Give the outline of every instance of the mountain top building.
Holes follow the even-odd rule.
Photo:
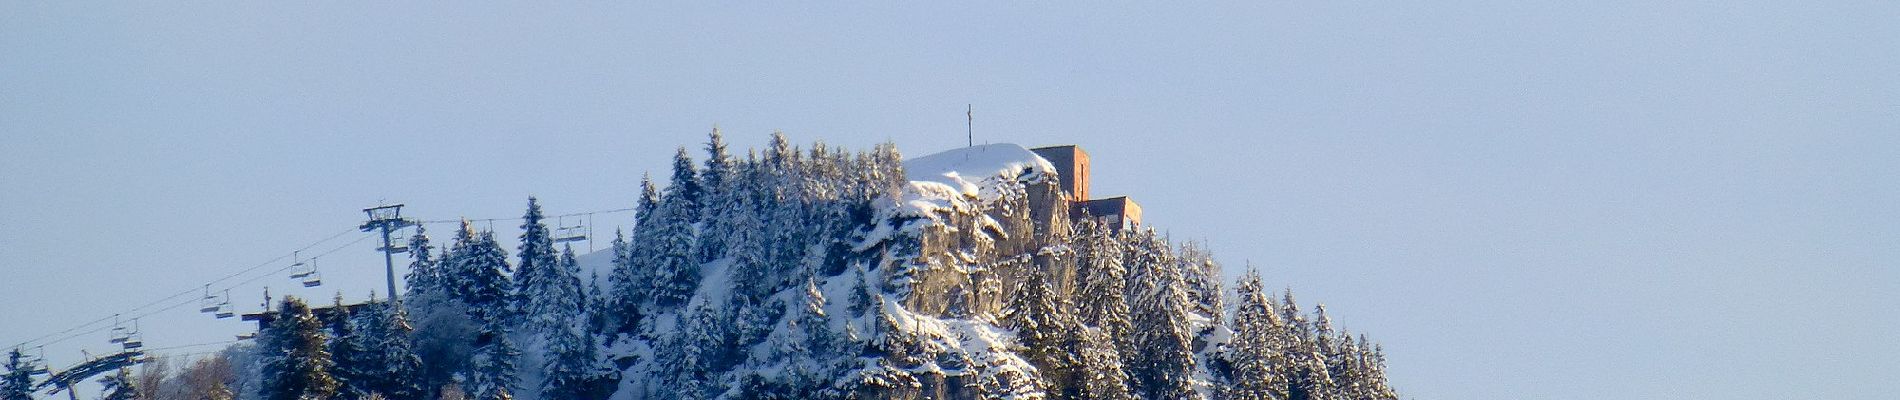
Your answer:
[[[1030,149],[1035,153],[1051,163],[1057,171],[1062,191],[1066,194],[1071,205],[1070,210],[1070,219],[1078,219],[1088,216],[1102,219],[1115,231],[1119,232],[1124,229],[1140,227],[1142,219],[1142,208],[1127,196],[1119,196],[1097,199],[1089,199],[1090,173],[1090,159],[1087,153],[1075,145],[1059,145]]]

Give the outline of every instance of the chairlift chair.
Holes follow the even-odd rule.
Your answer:
[[[133,319],[134,324],[132,329],[125,334],[124,339],[120,342],[123,348],[127,350],[137,349],[143,347],[142,334],[139,329],[137,319]]]
[[[235,316],[230,300],[229,294],[229,290],[227,289],[224,294],[222,301],[218,306],[218,308],[214,315],[219,319],[227,319]]]
[[[295,266],[301,265],[306,267],[306,268],[288,276],[293,279],[300,279],[303,287],[315,287],[321,285],[321,277],[316,265],[314,258],[307,263],[301,262],[292,265]]]
[[[205,285],[205,294],[201,301],[201,307],[199,311],[202,313],[215,313],[220,307],[217,296],[210,294],[209,289],[209,285]]]
[[[109,343],[117,344],[121,344],[130,339],[130,331],[119,321],[115,318],[114,326],[110,329]]]
[[[310,263],[307,271],[298,275],[293,275],[293,277],[300,278],[302,286],[307,287],[316,287],[322,285],[321,276],[315,264],[314,258]]]
[[[553,242],[560,243],[587,240],[587,236],[583,226],[576,225],[574,226],[561,226],[556,229],[553,238]]]

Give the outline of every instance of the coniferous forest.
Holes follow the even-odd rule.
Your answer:
[[[419,230],[409,239],[410,255],[402,300],[356,304],[289,297],[278,302],[259,337],[189,365],[108,374],[112,399],[990,399],[1396,399],[1385,378],[1383,349],[1369,338],[1332,325],[1324,305],[1302,306],[1291,291],[1271,291],[1255,271],[1242,271],[1234,282],[1204,244],[1173,242],[1148,227],[1119,226],[1071,209],[1046,162],[1022,158],[960,187],[918,178],[892,143],[857,152],[816,143],[802,148],[776,133],[762,150],[734,151],[716,129],[701,147],[677,150],[669,177],[627,185],[635,217],[629,230],[612,234],[611,266],[587,269],[571,246],[557,243],[539,201],[529,197],[518,230],[497,233],[466,223],[449,232]],[[0,400],[27,399],[14,374],[0,376]],[[497,235],[517,236],[520,245],[505,249]]]

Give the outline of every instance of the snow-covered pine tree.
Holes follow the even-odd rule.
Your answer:
[[[1184,280],[1184,287],[1196,313],[1210,318],[1214,324],[1218,324],[1223,312],[1221,280],[1222,276],[1221,268],[1205,245],[1189,241],[1181,245],[1176,258]]]
[[[405,275],[406,297],[414,299],[420,296],[430,296],[439,295],[443,285],[444,275],[439,269],[439,265],[432,255],[433,248],[423,226],[417,224],[415,232],[408,240],[408,244],[412,260],[409,266],[409,271]]]
[[[701,211],[704,205],[702,201],[703,189],[697,170],[684,147],[679,147],[676,152],[673,164],[673,169],[669,194],[676,196],[682,202],[687,213],[687,219],[692,222],[698,222],[702,216]]]
[[[468,247],[469,252],[462,258],[465,264],[462,269],[467,284],[463,301],[476,316],[478,321],[509,319],[519,311],[511,306],[513,296],[511,267],[508,263],[506,252],[496,240],[492,231],[483,231],[476,242]]]
[[[1276,309],[1269,301],[1256,271],[1250,270],[1240,278],[1236,291],[1234,316],[1231,320],[1233,335],[1226,358],[1229,369],[1229,386],[1221,389],[1226,398],[1234,400],[1274,400],[1287,398],[1282,344],[1279,339],[1283,327]]]
[[[137,400],[141,399],[130,368],[121,366],[114,374],[99,379],[104,395],[100,398],[104,400]]]
[[[667,382],[671,392],[666,395],[682,399],[711,399],[724,390],[718,377],[722,369],[719,365],[731,346],[729,325],[724,322],[726,318],[720,310],[705,303],[697,303],[690,310],[681,314],[680,328],[672,340],[675,348],[663,362],[667,363],[669,375]]]
[[[636,254],[635,245],[627,242],[626,237],[622,231],[616,230],[611,249],[614,254],[609,281],[611,289],[607,295],[605,315],[609,318],[609,332],[617,334],[629,334],[635,332],[642,315],[639,307],[646,302],[651,289],[651,272],[643,267],[647,265],[635,261],[647,258]],[[642,222],[651,215],[639,214]]]
[[[532,315],[530,326],[538,331],[544,350],[542,370],[541,397],[547,399],[580,399],[591,394],[591,387],[603,368],[598,362],[599,358],[594,343],[584,330],[587,303],[581,291],[579,280],[573,276],[578,273],[578,264],[571,245],[563,249],[559,263],[554,269],[560,274],[553,281],[566,282],[545,289],[534,295],[550,298],[543,306],[567,302],[570,311],[541,310]],[[536,300],[530,300],[531,304],[541,303]]]
[[[262,397],[269,400],[308,400],[329,399],[336,395],[339,383],[332,374],[334,365],[326,345],[328,338],[320,321],[303,301],[293,296],[286,296],[269,326],[263,334],[259,351],[264,360]]]
[[[528,197],[528,208],[521,218],[521,244],[516,255],[522,259],[515,263],[515,300],[520,301],[514,305],[528,320],[529,334],[540,334],[549,318],[564,317],[580,309],[580,295],[575,292],[580,284],[578,277],[569,277],[561,269],[561,258],[555,254],[555,238],[547,229],[547,224],[543,224],[542,204],[533,197]]]
[[[830,327],[829,316],[825,310],[828,301],[818,286],[816,281],[808,278],[803,291],[803,301],[800,305],[794,318],[787,321],[794,330],[802,333],[805,353],[815,360],[823,360],[829,358],[838,352],[839,337]]]
[[[485,322],[478,337],[471,370],[468,374],[468,391],[476,400],[497,400],[512,399],[518,374],[517,365],[520,351],[510,337],[512,332],[509,323],[498,317]]]
[[[604,290],[598,270],[592,270],[584,283],[586,304],[584,318],[586,327],[585,331],[589,336],[591,340],[599,340],[603,338],[610,338],[614,332],[613,325],[614,310],[610,305],[608,294]]]
[[[637,200],[635,209],[636,223],[641,220],[651,217],[661,198],[656,188],[651,179],[650,173],[643,173],[640,185],[640,195]]]
[[[0,376],[0,400],[31,400],[32,394],[33,376],[39,367],[29,360],[18,347],[8,351],[5,367],[6,373]]]
[[[1101,329],[1084,326],[1079,326],[1077,340],[1081,341],[1077,351],[1077,357],[1080,363],[1082,391],[1080,398],[1094,400],[1135,400],[1123,362],[1123,358],[1118,350],[1116,341],[1104,333]]]
[[[653,221],[652,234],[644,240],[651,240],[652,249],[645,260],[635,260],[637,265],[650,265],[654,274],[652,281],[652,301],[657,305],[664,308],[676,307],[684,304],[699,287],[699,263],[692,258],[695,236],[688,203],[682,199],[677,186],[669,188],[655,212],[657,220]]]
[[[1284,357],[1286,365],[1284,369],[1287,380],[1287,400],[1308,400],[1331,399],[1334,392],[1334,385],[1327,371],[1323,355],[1318,348],[1318,341],[1313,332],[1313,327],[1301,312],[1291,291],[1286,290],[1281,303],[1283,323]]]
[[[1133,390],[1144,398],[1188,399],[1199,398],[1199,394],[1193,390],[1194,353],[1192,347],[1193,334],[1188,325],[1190,306],[1180,273],[1173,259],[1169,245],[1152,231],[1133,236],[1127,262],[1131,272],[1127,289],[1131,316],[1131,348],[1124,350]]]
[[[1074,225],[1077,252],[1079,292],[1077,296],[1078,314],[1083,323],[1101,329],[1105,335],[1119,341],[1127,336],[1130,330],[1129,311],[1127,297],[1127,269],[1124,264],[1125,254],[1124,245],[1108,227],[1093,218],[1085,218]]]
[[[741,211],[734,206],[738,196],[736,189],[739,177],[737,161],[729,153],[719,129],[715,127],[710,134],[706,145],[707,157],[701,181],[704,194],[701,199],[703,228],[702,237],[713,239],[697,241],[694,251],[695,259],[700,262],[709,262],[724,255],[725,245],[722,239],[731,231],[726,222],[730,215]]]
[[[1056,294],[1041,270],[1027,272],[1027,278],[1019,282],[1009,303],[1005,308],[1002,323],[1014,330],[1021,349],[1016,350],[1036,367],[1044,390],[1055,399],[1081,399],[1084,385],[1081,378],[1079,354],[1075,352],[1069,339],[1079,332],[1072,316],[1067,313],[1070,307],[1066,300]]]
[[[362,369],[356,373],[363,374],[359,379],[369,380],[365,386],[368,392],[379,394],[389,400],[425,400],[427,395],[422,361],[415,351],[409,337],[410,331],[403,308],[393,303],[373,301],[361,307],[364,311],[358,318],[359,334],[370,353]]]
[[[730,261],[734,304],[738,306],[749,306],[757,304],[774,292],[772,283],[774,277],[767,248],[766,225],[756,213],[738,213],[730,216],[730,238],[726,241],[732,246],[727,249],[727,257]],[[753,206],[751,198],[742,198],[738,204],[743,208],[749,209]],[[780,242],[775,244],[781,246],[786,245]]]
[[[541,397],[548,399],[580,399],[590,394],[594,379],[599,376],[600,368],[596,363],[597,356],[593,343],[578,328],[570,327],[548,332],[544,343],[544,362],[542,366],[543,378],[541,385]]]
[[[361,331],[358,318],[351,315],[350,310],[342,305],[341,294],[339,293],[329,315],[332,320],[329,325],[334,339],[329,342],[329,349],[333,362],[332,374],[338,382],[337,397],[344,399],[363,399],[374,390],[374,381],[382,366],[375,358],[375,353],[368,342],[370,338]]]

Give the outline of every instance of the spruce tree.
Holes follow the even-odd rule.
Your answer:
[[[1222,390],[1228,398],[1236,400],[1262,400],[1283,399],[1287,397],[1283,350],[1279,332],[1284,329],[1278,316],[1279,312],[1268,300],[1257,272],[1250,270],[1240,280],[1236,289],[1235,310],[1231,323],[1233,333],[1227,358],[1230,371],[1230,385]]]
[[[1131,274],[1128,287],[1131,316],[1131,347],[1122,354],[1129,360],[1131,385],[1144,398],[1190,399],[1199,397],[1192,389],[1192,374],[1196,367],[1192,347],[1193,334],[1187,325],[1190,304],[1179,271],[1175,266],[1167,244],[1151,231],[1136,237],[1127,262],[1135,273]]]
[[[360,371],[368,382],[365,386],[369,392],[379,394],[389,400],[425,400],[427,395],[423,374],[424,366],[421,359],[416,353],[409,337],[410,330],[405,313],[400,306],[387,302],[372,302],[363,306],[364,311],[359,318],[360,335],[369,352],[365,366]]]
[[[651,217],[660,200],[660,196],[652,181],[649,173],[643,173],[640,185],[640,195],[636,202],[635,215],[637,220],[642,220]]]
[[[550,304],[544,300],[550,294],[545,292],[566,285],[557,265],[559,261],[550,231],[543,220],[544,216],[536,198],[530,196],[527,209],[522,219],[520,241],[517,255],[519,259],[515,266],[514,280],[516,285],[514,291],[518,296],[517,309],[531,318],[552,311],[572,311],[571,307],[564,310],[551,310],[549,306],[571,306],[571,304]]]
[[[545,340],[559,334],[565,334],[580,326],[586,301],[571,246],[558,256],[542,219],[539,205],[531,199],[528,213],[524,218],[520,258],[516,276],[518,296],[530,336]]]
[[[1287,379],[1287,400],[1300,400],[1330,399],[1334,391],[1334,383],[1329,375],[1312,326],[1302,314],[1291,291],[1286,290],[1281,304],[1284,327],[1282,335],[1284,341],[1283,354],[1286,363],[1285,372]]]
[[[676,196],[683,204],[689,221],[696,222],[700,220],[701,216],[703,189],[696,168],[684,147],[679,147],[676,152],[673,164],[673,169],[669,194]]]
[[[508,323],[499,319],[491,319],[483,324],[477,340],[477,344],[468,381],[469,386],[468,391],[474,400],[495,400],[512,399],[518,374],[518,361],[520,351],[511,339],[511,330]]]
[[[495,239],[493,232],[484,231],[463,249],[463,253],[456,257],[460,264],[457,268],[461,287],[459,300],[468,307],[471,315],[479,324],[492,320],[506,320],[519,311],[513,308],[514,298],[512,279],[506,253]]]
[[[592,341],[583,329],[586,303],[577,277],[578,265],[571,246],[567,246],[561,255],[556,275],[547,282],[559,282],[531,293],[536,298],[529,300],[540,310],[533,314],[530,326],[544,343],[542,397],[554,399],[575,399],[585,394],[601,368],[596,363],[598,356]]]
[[[33,377],[40,368],[22,353],[21,349],[15,348],[8,351],[5,367],[6,371],[5,375],[0,375],[0,400],[31,400],[32,395]]]
[[[332,374],[339,383],[337,394],[340,399],[363,399],[374,390],[375,380],[382,366],[368,342],[369,337],[361,332],[358,319],[353,317],[347,308],[341,304],[340,292],[329,316],[334,319],[330,325],[335,337],[330,342],[330,353],[334,364]]]
[[[333,363],[326,345],[328,338],[323,331],[323,325],[303,301],[293,296],[286,296],[269,326],[262,336],[263,342],[259,350],[264,359],[262,397],[269,400],[306,400],[329,399],[337,394],[339,384],[332,374]]]
[[[120,367],[114,374],[102,378],[98,381],[102,386],[104,394],[100,399],[104,400],[137,400],[141,399],[130,369],[129,367]]]
[[[1124,265],[1124,246],[1105,225],[1092,218],[1085,218],[1075,225],[1077,245],[1079,291],[1077,297],[1078,313],[1083,323],[1100,329],[1110,338],[1126,338],[1130,328],[1130,314],[1126,297],[1127,269]]]
[[[422,225],[417,225],[415,233],[408,239],[408,246],[412,259],[408,272],[404,275],[407,297],[411,298],[438,293],[443,285],[443,273],[439,269],[439,265],[432,257],[433,249]]]
[[[635,262],[647,258],[636,254],[635,245],[627,242],[626,237],[622,231],[616,229],[614,241],[611,246],[614,256],[612,260],[612,270],[609,276],[610,290],[607,296],[606,305],[608,309],[603,313],[609,317],[608,322],[613,333],[628,334],[636,331],[637,325],[642,316],[640,306],[646,302],[652,286],[651,271],[645,268],[648,264]],[[648,217],[643,213],[641,218]]]
[[[1037,368],[1044,387],[1048,393],[1059,399],[1079,398],[1084,387],[1080,374],[1078,354],[1070,346],[1069,339],[1079,332],[1072,316],[1068,315],[1069,304],[1055,293],[1042,271],[1031,270],[1016,288],[1015,293],[1005,310],[1003,321],[1006,326],[1016,331],[1021,353]]]
[[[652,298],[656,305],[669,308],[684,304],[698,288],[699,278],[699,265],[691,254],[695,238],[687,204],[670,187],[669,193],[662,201],[656,213],[658,220],[649,239],[654,241],[651,253],[639,263],[652,266],[654,272]]]
[[[732,216],[730,247],[727,252],[730,263],[734,296],[740,306],[747,306],[757,304],[774,291],[773,276],[767,248],[768,240],[763,235],[767,226],[754,213],[741,213]],[[750,208],[751,199],[741,199],[741,207]]]

